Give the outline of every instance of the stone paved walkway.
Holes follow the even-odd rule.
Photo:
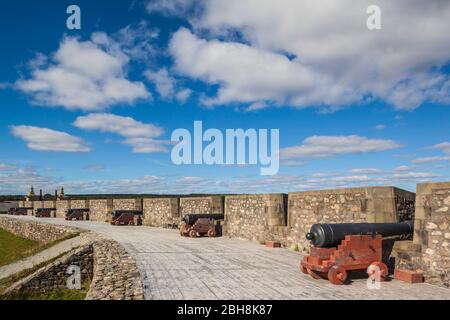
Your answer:
[[[23,259],[8,265],[0,267],[0,280],[8,277],[17,273],[34,267],[35,266],[55,258],[62,254],[70,251],[75,248],[87,243],[87,239],[78,236],[61,242],[55,245],[32,256]]]
[[[272,299],[443,299],[450,299],[450,290],[427,284],[418,284],[412,285],[397,281],[383,282],[380,290],[367,290],[365,279],[355,280],[350,286],[334,286],[324,280],[317,281],[303,274],[298,270],[301,254],[285,249],[270,249],[249,241],[224,238],[211,239],[207,238],[193,239],[180,237],[177,231],[145,227],[115,227],[102,222],[71,222],[60,219],[38,219],[49,223],[73,226],[103,234],[119,242],[137,261],[145,288],[145,299]],[[17,217],[21,219],[36,219],[32,217]]]

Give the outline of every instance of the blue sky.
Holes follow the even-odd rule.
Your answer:
[[[165,1],[42,1],[38,3],[20,0],[3,2],[0,16],[2,47],[0,63],[0,100],[2,111],[0,122],[0,194],[24,194],[31,184],[48,192],[64,185],[68,193],[204,193],[284,192],[353,186],[392,185],[415,191],[416,182],[449,180],[450,138],[447,123],[450,118],[450,80],[449,73],[450,43],[446,35],[450,27],[450,4],[439,2],[380,1],[382,30],[369,31],[366,26],[368,1],[345,0],[338,6],[326,0],[320,8],[311,6],[309,1],[196,1],[181,0]],[[204,128],[231,129],[280,129],[281,166],[277,176],[260,176],[258,166],[177,166],[171,163],[169,141],[173,130],[180,128],[192,129],[194,120],[202,120]],[[79,5],[82,13],[82,30],[68,30],[66,8],[71,4]]]

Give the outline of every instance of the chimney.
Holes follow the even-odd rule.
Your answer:
[[[39,194],[40,200],[43,200],[43,195],[42,190],[41,188]]]

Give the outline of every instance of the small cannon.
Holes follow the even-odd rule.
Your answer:
[[[9,215],[22,216],[27,216],[28,214],[28,210],[33,210],[33,208],[31,207],[22,207],[18,208],[13,208],[9,209],[8,213]]]
[[[378,273],[380,281],[384,281],[388,274],[388,268],[382,261],[382,241],[383,237],[392,237],[401,238],[410,237],[413,233],[413,221],[407,221],[399,223],[360,223],[352,224],[348,223],[340,224],[316,224],[311,227],[311,231],[305,237],[312,242],[311,255],[304,257],[300,265],[300,270],[316,279],[324,278],[337,285],[344,284],[348,278],[347,271],[358,270],[366,270],[370,277]]]
[[[90,220],[89,213],[90,209],[86,208],[81,208],[79,209],[70,209],[66,210],[66,213],[65,220],[71,221],[75,221]]]
[[[180,229],[180,235],[183,236],[195,237],[207,235],[209,237],[215,237],[217,233],[216,230],[216,221],[220,220],[224,220],[224,214],[188,214],[183,218],[182,223]]]
[[[52,212],[54,212],[57,210],[54,208],[38,208],[35,213],[35,217],[40,218],[51,218],[52,216]]]
[[[143,213],[142,211],[134,210],[116,210],[112,212],[112,216],[111,225],[121,226],[128,225],[142,225],[142,217]],[[136,222],[135,220],[135,216],[137,216]]]

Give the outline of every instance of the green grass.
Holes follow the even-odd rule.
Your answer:
[[[23,258],[28,256],[41,245],[38,242],[27,239],[22,238],[0,229],[0,266],[6,265]]]
[[[44,293],[21,293],[13,294],[6,296],[0,297],[0,300],[84,300],[86,296],[90,286],[90,282],[84,282],[80,290],[75,290],[66,288],[56,289],[52,291]]]
[[[47,244],[43,244],[35,241],[19,237],[15,235],[4,230],[0,229],[0,267],[28,257],[46,249],[50,248],[58,243],[74,237],[79,236],[79,233],[75,233],[63,238],[53,242]]]

